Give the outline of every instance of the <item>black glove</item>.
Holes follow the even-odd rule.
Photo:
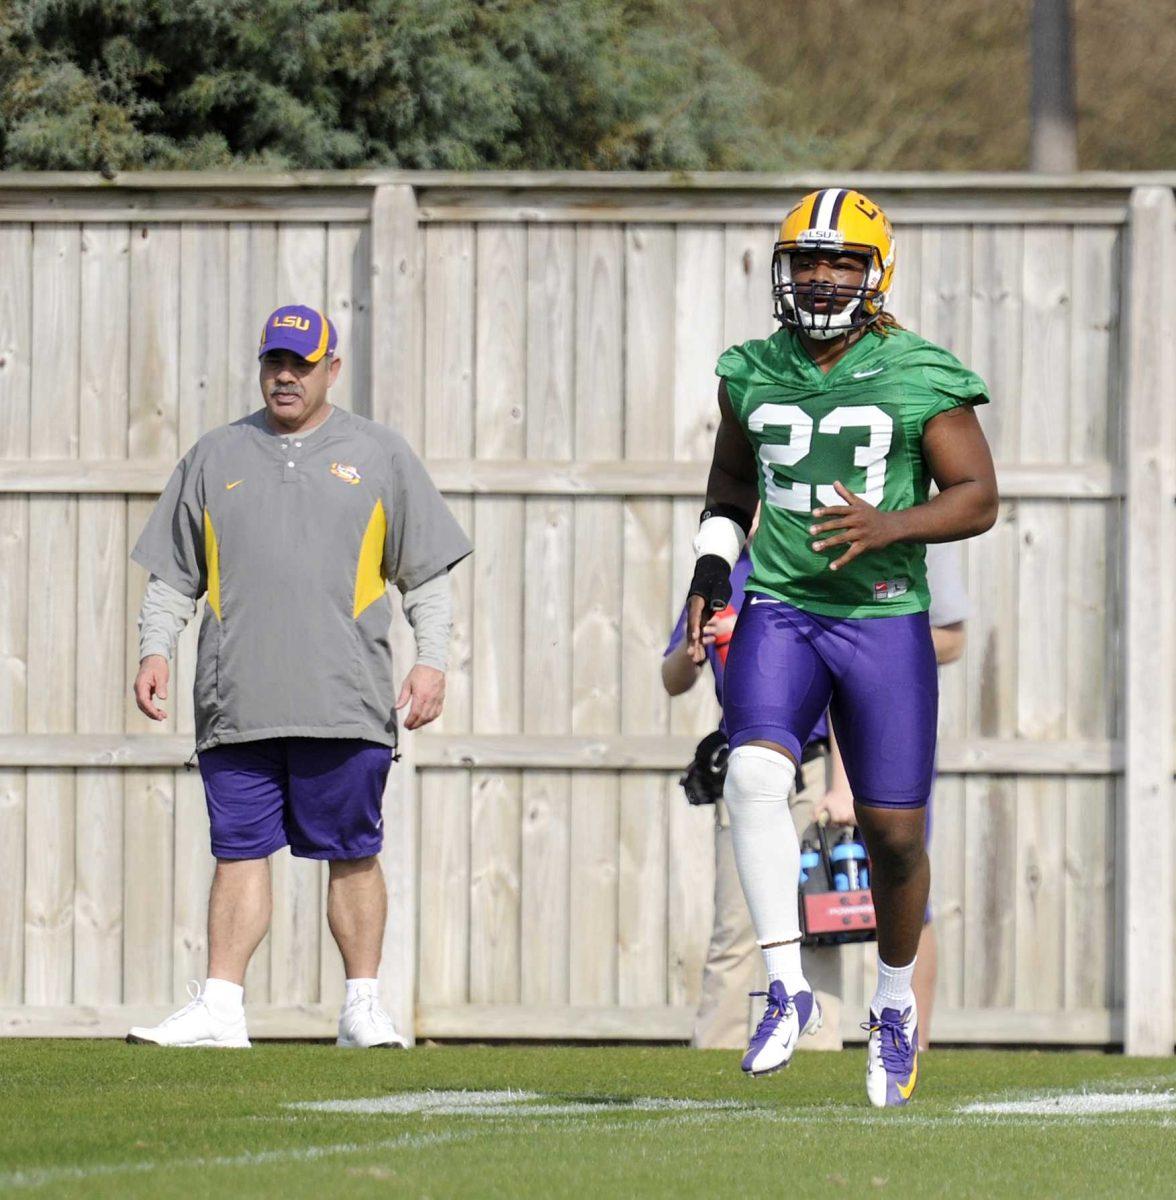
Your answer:
[[[731,600],[732,592],[730,581],[731,567],[724,558],[715,554],[704,554],[697,559],[688,597],[699,596],[704,599],[704,609],[707,614],[718,612],[727,607]]]
[[[679,781],[691,805],[713,804],[721,797],[726,773],[729,750],[725,734],[720,730],[716,730],[702,739],[696,748],[694,757]]]

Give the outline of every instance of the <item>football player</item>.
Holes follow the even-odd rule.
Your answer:
[[[787,803],[802,749],[825,709],[831,712],[870,857],[878,930],[878,987],[869,1009],[866,1088],[872,1105],[905,1105],[917,1082],[918,1013],[910,982],[930,885],[923,812],[931,789],[938,694],[935,657],[929,626],[924,544],[972,537],[992,527],[999,498],[991,454],[974,409],[988,399],[984,382],[945,350],[902,328],[885,307],[896,263],[893,231],[881,208],[856,190],[829,187],[806,196],[785,216],[773,254],[772,289],[779,328],[772,336],[729,348],[718,361],[720,417],[689,595],[688,640],[694,661],[703,660],[702,626],[730,597],[729,573],[745,542],[758,499],[761,519],[750,545],[752,568],[727,663],[723,706],[731,750],[724,792],[739,875],[770,977],[767,1006],[741,1065],[755,1076],[786,1066],[801,1035],[819,1025],[820,1013],[801,968],[797,896],[800,851]]]

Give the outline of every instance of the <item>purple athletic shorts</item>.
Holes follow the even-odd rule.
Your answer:
[[[286,737],[222,745],[200,752],[199,759],[210,819],[212,852],[217,859],[263,859],[288,844],[294,857],[329,860],[359,859],[377,854],[382,846],[382,797],[393,754],[389,747],[366,740]]]
[[[938,690],[937,668],[927,613],[862,619],[828,617],[804,611],[767,596],[752,596],[745,602],[730,646],[724,690],[724,716],[731,748],[756,740],[778,742],[800,762],[801,750],[826,707],[830,710],[850,784],[857,802],[877,807],[916,808],[928,803],[935,761]]]

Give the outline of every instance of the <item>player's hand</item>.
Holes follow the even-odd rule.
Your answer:
[[[434,721],[442,712],[446,685],[444,672],[423,664],[417,664],[410,671],[405,679],[395,706],[398,711],[411,702],[411,706],[403,724],[405,729],[414,730]]]
[[[697,595],[691,595],[688,600],[687,621],[687,652],[692,662],[700,667],[705,661],[705,647],[714,641],[713,633],[707,642],[704,630],[703,619],[707,611],[704,597]]]
[[[167,659],[161,655],[148,655],[141,661],[133,689],[138,709],[154,721],[164,721],[169,714],[155,703],[155,698],[168,699],[169,665]]]
[[[817,552],[836,546],[847,545],[846,552],[830,564],[830,570],[837,570],[867,551],[882,549],[894,543],[894,513],[882,512],[848,490],[841,482],[837,481],[833,486],[846,504],[813,509],[813,518],[828,518],[810,526],[809,533],[818,537],[812,544],[812,549]]]
[[[819,821],[824,814],[830,823],[838,825],[856,825],[853,796],[850,792],[831,789],[813,804],[814,817]]]
[[[735,626],[738,615],[715,615],[701,628],[700,647],[696,653],[693,642],[688,638],[687,652],[692,662],[697,666],[705,662],[705,652],[723,636],[729,637]],[[690,597],[692,602],[701,597]]]
[[[687,602],[687,652],[692,662],[700,666],[705,660],[703,636],[704,613],[707,620],[726,609],[731,602],[730,564],[719,555],[707,553],[700,556],[696,562]]]

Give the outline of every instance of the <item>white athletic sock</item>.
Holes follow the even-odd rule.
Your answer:
[[[798,940],[780,945],[761,947],[769,981],[779,980],[790,996],[801,990],[808,990],[809,986],[804,976],[801,961],[801,948]]]
[[[223,1020],[228,1020],[243,1014],[243,986],[221,979],[211,977],[206,979],[202,994],[202,998],[214,1015]]]
[[[882,961],[879,956],[877,966],[877,986],[871,1004],[871,1011],[876,1015],[880,1015],[883,1008],[892,1008],[902,1012],[914,1003],[914,995],[911,984],[915,964],[915,960],[903,967],[892,967]]]
[[[364,978],[346,979],[346,988],[345,1005],[351,1004],[365,991],[374,998],[378,999],[378,991],[379,985],[377,979]]]
[[[731,826],[732,846],[740,879],[759,944],[797,941],[800,936],[797,896],[799,873],[799,845],[788,802],[795,777],[795,765],[785,755],[764,746],[740,746],[730,753],[724,791]],[[780,964],[781,980],[799,975],[799,945],[791,945],[765,951],[770,976],[775,962]]]

